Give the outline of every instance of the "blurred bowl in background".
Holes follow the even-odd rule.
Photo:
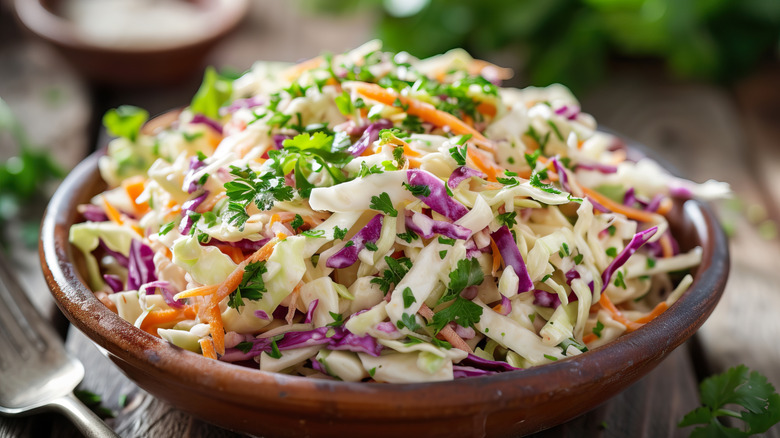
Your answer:
[[[199,71],[211,49],[237,27],[248,10],[249,0],[15,0],[17,16],[25,27],[60,51],[85,78],[101,84],[124,86],[148,86],[174,83]]]

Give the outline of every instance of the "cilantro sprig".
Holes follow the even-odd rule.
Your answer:
[[[263,293],[267,291],[262,275],[267,272],[265,261],[259,261],[257,262],[249,263],[244,269],[242,280],[236,290],[229,295],[228,306],[237,310],[244,305],[244,299],[256,301],[262,299]]]
[[[259,174],[250,168],[242,168],[231,166],[231,174],[235,176],[234,180],[225,183],[226,194],[229,200],[227,216],[227,221],[242,230],[249,217],[245,209],[253,202],[259,210],[264,211],[271,209],[276,201],[291,201],[294,196],[293,188],[286,185],[283,176],[277,176],[270,172]]]
[[[780,396],[766,377],[755,371],[751,371],[743,364],[728,370],[724,373],[707,378],[699,385],[702,406],[685,415],[677,427],[686,427],[698,425],[691,433],[691,437],[745,437],[765,432],[780,421]],[[745,424],[742,429],[726,426],[721,420],[727,416],[741,421]],[[744,409],[738,411],[728,408],[728,406],[739,406]]]

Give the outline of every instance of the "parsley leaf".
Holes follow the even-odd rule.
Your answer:
[[[407,287],[402,291],[402,296],[405,308],[409,308],[413,303],[416,303],[416,299],[411,288]]]
[[[297,231],[304,223],[302,216],[300,214],[296,214],[294,218],[290,223],[290,225],[293,229]]]
[[[686,427],[696,425],[704,425],[693,430],[691,436],[724,437],[744,437],[765,432],[780,421],[780,396],[769,382],[766,377],[755,371],[751,371],[743,364],[728,370],[724,373],[707,378],[699,385],[702,406],[685,415],[677,427]],[[746,426],[744,430],[726,427],[717,418],[727,416],[744,421]],[[730,409],[726,409],[726,405],[737,405],[745,409],[738,412]]]
[[[421,329],[421,326],[417,322],[415,315],[406,313],[403,313],[401,318],[396,324],[399,329],[401,329],[405,327],[412,331],[415,331]]]
[[[603,329],[605,328],[604,324],[600,321],[597,320],[596,326],[592,329],[593,334],[595,335],[599,338],[601,338],[602,334],[601,334]]]
[[[384,259],[388,266],[388,269],[384,270],[382,277],[378,277],[371,280],[371,284],[377,284],[385,295],[389,292],[390,287],[395,284],[398,284],[412,266],[412,261],[408,258],[404,257],[397,260],[385,255]]]
[[[418,239],[419,237],[415,232],[407,228],[407,232],[403,233],[397,234],[397,237],[407,242],[407,243],[411,243],[414,240]]]
[[[421,196],[428,197],[431,193],[430,187],[426,185],[411,185],[403,181],[402,185],[413,195],[418,197]]]
[[[548,193],[556,194],[560,194],[561,192],[553,187],[553,186],[549,184],[545,184],[541,182],[541,173],[534,172],[531,177],[529,182],[531,186],[541,190]]]
[[[394,208],[389,196],[386,192],[382,192],[379,196],[372,196],[369,208],[376,210],[381,211],[388,215],[392,217],[397,217],[398,211]]]
[[[215,119],[219,118],[219,109],[230,100],[232,92],[232,80],[217,73],[215,69],[210,66],[205,71],[203,82],[193,98],[190,105],[190,110],[194,113],[203,115]]]
[[[335,226],[333,232],[334,239],[342,240],[346,237],[348,230],[347,228],[341,228],[337,226]]]
[[[471,327],[480,320],[483,311],[482,307],[471,301],[458,296],[452,305],[434,314],[433,321],[428,325],[432,326],[437,333],[442,329],[450,322],[455,322],[464,328]]]
[[[149,113],[145,110],[141,108],[129,105],[122,105],[115,109],[111,109],[105,113],[102,120],[105,127],[112,135],[119,137],[123,137],[133,142],[135,142],[142,126],[149,119]]]
[[[463,259],[458,261],[456,269],[449,273],[450,282],[445,292],[438,303],[446,302],[459,297],[459,295],[465,288],[478,285],[482,283],[484,279],[484,274],[477,258]]]
[[[516,218],[517,214],[515,211],[499,214],[496,218],[500,225],[505,225],[511,229],[517,222]]]
[[[335,98],[335,102],[339,110],[343,115],[347,116],[351,116],[355,111],[355,107],[348,92],[344,91],[343,93]]]
[[[466,166],[467,151],[468,145],[463,145],[462,147],[454,146],[448,150],[451,156],[456,162],[460,166]]]
[[[162,236],[166,235],[169,232],[173,229],[175,225],[175,221],[171,221],[161,227],[158,234]]]
[[[262,299],[263,293],[267,291],[262,276],[267,270],[265,265],[265,261],[259,261],[257,262],[249,263],[244,269],[243,277],[238,287],[230,294],[228,302],[229,307],[236,309],[244,305],[244,299],[256,301]]]
[[[382,168],[375,164],[369,168],[365,161],[363,161],[359,170],[358,175],[359,178],[363,178],[369,175],[374,174],[380,174],[384,172]]]
[[[342,315],[334,312],[329,312],[330,316],[332,317],[334,321],[328,324],[326,324],[326,326],[331,327],[340,326],[344,323]]]

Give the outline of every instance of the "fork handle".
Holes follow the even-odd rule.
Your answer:
[[[50,406],[64,414],[72,421],[83,434],[87,438],[120,437],[110,427],[93,412],[80,401],[76,397],[73,393],[69,394],[51,402]]]

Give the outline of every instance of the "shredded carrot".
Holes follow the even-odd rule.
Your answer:
[[[635,322],[643,324],[651,321],[657,317],[661,314],[668,308],[668,304],[663,301],[658,304],[655,307],[651,312],[644,316],[637,319]]]
[[[361,82],[355,82],[355,89],[358,93],[368,98],[389,106],[392,106],[395,101],[399,100],[406,109],[407,114],[413,115],[419,117],[423,120],[439,127],[449,127],[453,133],[460,135],[471,134],[472,137],[470,141],[487,150],[493,152],[494,148],[493,144],[489,141],[478,131],[453,115],[437,109],[432,105],[407,96],[400,95],[394,91],[384,88],[376,84]]]
[[[598,339],[598,336],[593,333],[590,333],[583,336],[583,343],[588,344]]]
[[[204,213],[208,211],[212,211],[217,202],[221,200],[226,197],[225,192],[221,192],[210,197],[203,202],[196,208],[196,212],[200,213]]]
[[[270,225],[276,222],[280,222],[281,220],[280,216],[278,214],[274,213],[275,214],[272,214],[269,224]]]
[[[622,214],[629,218],[642,222],[653,222],[656,218],[655,214],[620,204],[614,201],[602,194],[592,189],[582,186],[580,187],[586,195],[592,198],[597,202],[614,212]]]
[[[214,347],[217,353],[224,356],[225,350],[225,334],[224,327],[218,303],[213,303],[207,307],[205,312],[205,316],[208,323]]]
[[[490,243],[492,252],[493,263],[492,261],[492,275],[495,276],[501,266],[501,257],[500,252],[496,244],[492,238]]]
[[[454,347],[467,352],[468,353],[473,353],[472,349],[468,345],[452,328],[447,325],[445,325],[443,329],[438,333],[437,338],[446,340],[448,342]],[[432,310],[427,305],[423,303],[418,313],[424,317],[428,322],[432,321],[434,315]]]
[[[228,276],[224,282],[218,285],[216,293],[212,295],[211,302],[216,304],[229,295],[234,290],[238,287],[243,277],[244,269],[249,263],[265,260],[270,256],[277,241],[271,240],[241,263]]]
[[[201,348],[203,356],[212,359],[217,359],[217,355],[215,349],[214,343],[211,339],[207,338],[199,339],[199,344]]]
[[[669,213],[673,206],[673,202],[671,198],[665,197],[661,202],[656,212],[659,214],[664,216]]]
[[[497,180],[496,176],[504,171],[502,168],[492,162],[492,158],[489,159],[483,155],[487,153],[473,148],[467,148],[467,157],[477,169],[485,173],[489,181],[496,182]]]
[[[288,307],[288,311],[285,319],[288,324],[292,324],[293,319],[295,315],[297,304],[298,299],[303,282],[299,282],[294,288],[290,295],[290,304]]]
[[[634,331],[642,326],[642,324],[632,321],[626,318],[617,308],[612,302],[609,298],[606,293],[602,293],[600,298],[599,303],[604,309],[608,311],[613,319],[617,321],[626,326],[628,332]]]
[[[185,319],[193,319],[196,315],[195,310],[190,306],[186,306],[182,308],[174,308],[159,310],[155,310],[148,313],[144,318],[141,324],[141,328],[146,331],[156,335],[156,328],[162,325],[175,323]],[[151,331],[148,329],[154,329]]]
[[[136,200],[143,192],[146,186],[146,179],[139,175],[134,177],[129,178],[122,183],[122,185],[133,205],[135,212],[140,216],[149,211],[149,206],[147,202],[137,203]]]
[[[674,253],[670,238],[668,234],[663,234],[659,240],[662,250],[662,256],[665,258],[673,257]]]
[[[212,285],[208,286],[202,286],[197,288],[191,289],[178,293],[173,296],[174,300],[179,300],[185,298],[200,296],[205,296],[212,295],[217,289],[219,285]]]
[[[487,102],[481,102],[476,106],[476,110],[481,113],[488,116],[493,117],[497,114],[497,110],[496,106],[491,103]]]
[[[103,200],[104,208],[106,214],[110,220],[120,225],[124,224],[124,221],[119,211],[112,205],[108,201],[105,196],[101,199]]]
[[[314,69],[319,67],[324,59],[320,56],[316,56],[316,57],[306,60],[292,66],[285,71],[282,75],[285,79],[292,82],[299,78],[305,71]]]

